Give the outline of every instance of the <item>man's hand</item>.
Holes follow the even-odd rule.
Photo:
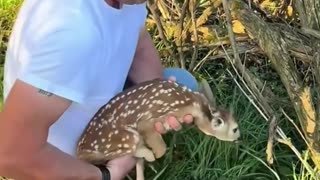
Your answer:
[[[172,129],[176,131],[177,131],[181,129],[181,125],[177,119],[173,116],[168,116],[166,121],[166,125],[165,125],[160,122],[155,123],[155,130],[161,134],[165,134],[168,130]],[[183,119],[183,122],[189,124],[191,124],[193,121],[193,116],[189,114],[186,114]],[[176,78],[174,77],[170,77],[168,81],[173,82],[177,81],[176,80]],[[165,129],[165,127],[163,126],[170,127],[170,129]]]
[[[127,174],[135,167],[137,160],[137,159],[131,156],[127,155],[126,156],[120,157],[112,160],[106,165],[110,172],[111,178],[111,180],[120,180],[124,179]],[[181,125],[174,116],[168,116],[167,121],[168,125],[173,129],[177,131],[181,128]],[[164,125],[159,122],[155,124],[155,130],[161,134],[163,134],[167,132],[167,131],[164,127]],[[186,115],[184,119],[185,124],[186,123],[192,123],[193,119],[194,118],[190,115]]]
[[[173,116],[170,116],[167,118],[167,122],[166,122],[170,128],[171,129],[175,130],[176,131],[177,131],[181,129],[181,125],[177,119]],[[165,129],[164,125],[162,123],[158,122],[156,124],[155,122],[155,127],[156,131],[160,133],[161,134],[165,134],[168,130],[169,129]],[[184,123],[189,124],[193,122],[193,116],[188,114],[184,116],[183,121]]]
[[[137,161],[135,157],[129,156],[125,156],[118,158],[111,161],[107,164],[107,168],[109,169],[111,175],[111,179],[114,180],[122,180],[135,166]],[[181,129],[181,125],[177,119],[173,116],[168,116],[166,122],[164,122],[168,125],[165,125],[160,122],[155,123],[155,127],[154,125],[156,131],[161,134],[164,134],[169,130],[164,128],[164,126],[170,127],[170,129],[177,131]],[[183,122],[189,124],[193,122],[193,116],[188,114],[186,114],[183,119]],[[170,81],[174,82],[176,80],[175,77],[170,77],[169,80]]]
[[[121,180],[125,178],[127,174],[129,174],[134,167],[135,167],[137,160],[137,159],[131,156],[127,155],[112,160],[106,165],[110,172],[111,178],[111,180]],[[181,125],[174,116],[169,116],[167,120],[168,125],[173,129],[177,131],[181,128]],[[155,127],[156,131],[162,134],[166,133],[167,131],[164,127],[164,125],[159,122],[155,124]],[[186,123],[191,123],[193,119],[194,118],[190,115],[186,115],[184,119],[185,124]]]
[[[146,29],[143,27],[141,30],[138,44],[132,65],[128,75],[129,81],[132,85],[140,83],[149,80],[159,78],[164,78],[161,62],[156,49],[150,36]],[[112,180],[122,180],[130,171],[134,167],[136,162],[135,158],[128,156],[118,158],[111,161],[107,164],[108,169],[109,168]],[[163,127],[168,125],[172,129],[177,130],[181,129],[181,125],[176,118],[177,117],[169,116],[167,118],[166,125],[159,123],[161,122],[155,124],[155,130],[161,134],[165,133],[169,130]],[[192,123],[194,118],[190,115],[186,115],[183,119],[185,123]],[[175,81],[175,77],[171,77],[168,81]]]
[[[110,172],[111,180],[123,180],[130,172],[135,166],[137,161],[136,158],[132,157],[133,156],[126,155],[113,160],[109,161],[107,165],[106,165]]]
[[[134,59],[129,74],[129,78],[133,84],[137,84],[147,80],[159,78],[164,78],[162,71],[163,70],[159,56],[148,31],[143,27],[140,32],[139,40]],[[175,117],[170,116],[167,120],[168,125],[172,129],[177,130],[181,129],[181,125]],[[160,123],[156,123],[155,128],[159,133],[163,134],[168,131],[164,128],[164,125]],[[194,118],[190,115],[186,115],[183,119],[185,123],[192,123]],[[170,77],[168,80],[173,82],[176,81],[175,77]]]

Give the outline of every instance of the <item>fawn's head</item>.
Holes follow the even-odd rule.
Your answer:
[[[232,112],[222,108],[218,108],[216,105],[215,99],[212,93],[211,89],[205,80],[202,80],[200,86],[200,94],[197,95],[201,99],[202,105],[195,103],[194,102],[194,106],[198,106],[202,109],[203,115],[201,118],[195,119],[195,124],[201,131],[207,135],[216,137],[218,139],[224,141],[231,141],[235,142],[239,141],[240,137],[240,132],[238,123],[234,117]]]

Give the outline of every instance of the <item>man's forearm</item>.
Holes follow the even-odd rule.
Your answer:
[[[73,179],[82,180],[101,180],[101,174],[99,169],[92,165],[86,163],[73,157],[66,154],[53,146],[47,143],[44,147],[37,152],[27,157],[20,157],[13,154],[8,154],[6,159],[0,166],[0,175],[2,175],[19,180],[19,179],[28,180],[58,180],[75,180]]]
[[[138,83],[148,80],[149,80],[157,78],[162,78],[164,77],[162,72],[163,68],[156,48],[155,47],[150,35],[149,35],[148,31],[144,28],[140,31],[140,36],[133,63],[130,70],[129,75],[130,80],[135,84]]]

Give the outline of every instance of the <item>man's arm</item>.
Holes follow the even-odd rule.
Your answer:
[[[139,40],[134,58],[128,77],[130,83],[137,84],[147,80],[150,80],[158,78],[164,78],[162,65],[156,48],[148,31],[143,27],[140,32]],[[168,123],[171,128],[175,130],[180,130],[181,126],[174,116],[173,117],[168,117]],[[155,123],[155,129],[160,133],[165,133],[166,131],[161,123]],[[186,115],[184,119],[186,123],[190,123],[193,121],[193,117],[190,115]]]
[[[148,31],[143,27],[140,32],[139,37],[139,39],[134,58],[128,77],[130,81],[134,84],[136,84],[147,80],[151,80],[157,78],[162,78],[164,77],[162,72],[163,68],[156,48],[155,47],[150,35]]]
[[[4,106],[3,111],[0,115],[0,176],[4,176],[16,179],[31,180],[71,180],[75,179],[80,180],[101,180],[101,175],[99,169],[92,165],[87,164],[68,155],[59,150],[47,142],[48,130],[51,125],[57,120],[68,107],[71,102],[65,99],[35,88],[21,81],[16,82],[10,93]]]

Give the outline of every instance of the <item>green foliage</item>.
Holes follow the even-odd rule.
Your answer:
[[[229,83],[228,88],[222,89],[216,93],[219,103],[227,107],[233,107],[235,116],[240,123],[243,141],[238,145],[231,143],[222,142],[204,135],[194,128],[185,126],[185,129],[179,132],[170,134],[166,137],[166,141],[169,146],[167,155],[158,162],[153,164],[156,170],[160,171],[164,168],[166,168],[160,179],[213,179],[277,179],[278,176],[281,179],[293,179],[292,165],[298,162],[297,158],[283,145],[277,145],[275,148],[282,153],[277,155],[276,159],[279,169],[272,169],[266,165],[265,161],[266,157],[265,153],[267,140],[268,125],[264,119],[257,113],[255,109],[245,98],[235,84]],[[147,169],[148,175],[150,179],[158,175],[150,169]],[[225,81],[217,82],[215,86],[219,87],[226,86]],[[222,78],[221,76],[214,79]]]

